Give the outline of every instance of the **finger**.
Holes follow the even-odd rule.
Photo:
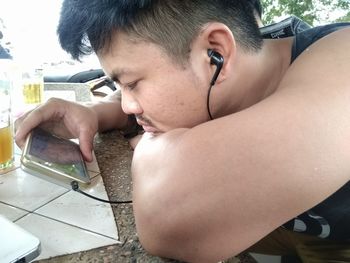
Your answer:
[[[24,143],[26,139],[27,136],[24,137],[24,138],[16,136],[17,133],[22,124],[25,119],[33,110],[33,109],[24,113],[19,117],[15,120],[14,124],[14,128],[15,140],[16,144],[22,149],[24,147]]]
[[[143,135],[138,135],[134,137],[130,139],[129,138],[129,143],[132,148],[135,149],[140,140],[141,140],[142,136]]]
[[[20,118],[19,123],[17,126],[17,130],[15,136],[15,141],[19,147],[23,147],[27,136],[32,129],[38,126],[42,123],[51,119],[55,117],[64,115],[64,111],[64,107],[58,105],[59,103],[57,99],[51,100],[47,103],[39,106],[27,114]]]
[[[81,132],[81,134],[79,136],[79,143],[81,151],[85,160],[89,162],[91,162],[93,159],[92,151],[93,149],[93,139],[95,134],[92,133],[94,132],[88,131],[84,131],[86,132]]]

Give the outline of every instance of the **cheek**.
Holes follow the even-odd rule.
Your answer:
[[[149,98],[153,98],[153,100],[149,100],[148,102],[150,109],[149,110],[150,117],[153,121],[165,126],[173,128],[181,128],[185,127],[189,128],[199,124],[207,120],[206,101],[206,94],[200,87],[197,80],[186,80],[192,85],[180,85],[177,83],[185,83],[178,80],[176,85],[169,85],[169,83],[164,83],[155,94],[151,94]],[[147,116],[147,111],[145,108],[145,112]]]

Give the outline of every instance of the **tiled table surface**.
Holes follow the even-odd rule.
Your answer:
[[[26,201],[32,208],[37,207],[33,212],[6,204],[0,202],[0,214],[3,210],[13,220],[20,218],[17,222],[24,228],[34,222],[38,222],[37,226],[44,227],[49,219],[53,223],[45,230],[50,234],[42,238],[42,242],[53,241],[63,238],[60,242],[49,248],[54,251],[60,250],[60,246],[68,246],[69,250],[64,252],[68,255],[57,256],[47,259],[42,255],[36,262],[41,263],[105,262],[176,262],[151,256],[144,251],[138,240],[133,213],[132,204],[112,205],[111,209],[103,203],[93,201],[84,197],[78,202],[80,198],[77,193],[57,187],[52,191],[52,183],[40,182],[42,188],[47,192],[46,200],[50,200],[47,204],[40,207],[31,203],[38,201]],[[133,151],[127,143],[117,131],[96,135],[94,148],[97,162],[88,168],[95,177],[91,194],[107,199],[104,187],[110,200],[132,200],[132,183],[130,173],[130,168]],[[29,181],[37,181],[37,178],[24,175],[20,170],[16,169],[7,175],[8,180],[14,180],[13,176],[19,178],[23,185],[29,186]],[[233,259],[227,262],[251,263],[256,261],[248,255],[241,255],[241,260]],[[100,246],[80,248],[73,251],[75,245],[98,241]],[[97,228],[92,229],[93,223],[89,223],[88,217],[96,216],[98,224]],[[111,221],[105,219],[106,215],[109,219],[110,212],[117,224],[117,229],[113,229]],[[25,187],[26,196],[35,196],[33,188]],[[3,186],[0,175],[0,201]],[[57,197],[52,197],[53,191],[57,191]],[[13,203],[16,198],[12,200],[8,197],[7,202]],[[76,216],[81,213],[83,222]],[[11,191],[4,187],[4,191]],[[109,232],[106,225],[110,225]],[[52,85],[53,90],[58,88]],[[70,85],[66,88],[72,90]],[[61,208],[63,212],[56,211]],[[36,231],[34,227],[30,230]]]
[[[41,240],[42,251],[38,259],[42,259],[60,255],[73,253],[103,246],[120,243],[116,224],[111,206],[86,197],[78,193],[38,178],[24,172],[19,166],[21,150],[16,147],[15,156],[15,164],[13,168],[0,174],[0,213],[36,236]],[[50,90],[46,93],[46,97],[60,97],[72,100],[84,101],[88,101],[90,94],[87,86],[83,85],[77,85],[75,90],[71,89],[55,90],[61,85],[50,85],[46,88]],[[108,198],[96,159],[88,165],[88,169],[92,183],[85,191],[99,198],[108,199]]]
[[[41,240],[42,251],[38,259],[47,258],[86,250],[107,245],[119,243],[118,238],[118,233],[112,210],[109,204],[102,203],[86,197],[78,193],[56,185],[28,174],[19,168],[17,168],[4,174],[0,175],[0,213],[36,236]],[[92,182],[87,191],[100,198],[107,198],[107,196],[100,173],[94,169],[88,168]],[[16,168],[18,165],[20,155],[16,154]]]

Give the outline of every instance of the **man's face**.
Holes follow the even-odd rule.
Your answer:
[[[209,84],[207,79],[200,75],[199,69],[195,67],[190,63],[185,67],[175,63],[159,46],[148,42],[138,41],[132,41],[124,34],[118,33],[117,38],[114,38],[109,49],[105,49],[98,54],[100,62],[107,75],[109,76],[120,85],[122,93],[122,107],[124,112],[128,114],[135,114],[140,125],[142,125],[145,131],[154,133],[165,132],[175,128],[189,128],[209,120],[206,105],[206,97]]]

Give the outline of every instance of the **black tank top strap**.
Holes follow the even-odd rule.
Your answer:
[[[327,35],[333,32],[343,28],[348,27],[350,26],[350,23],[335,23],[333,24],[325,25],[312,28],[299,33],[295,35],[292,51],[291,63],[293,63],[296,58],[305,50],[312,44]]]

